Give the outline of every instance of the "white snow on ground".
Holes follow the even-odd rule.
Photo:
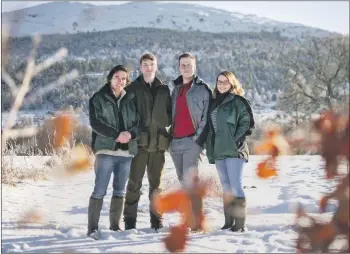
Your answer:
[[[162,239],[166,236],[170,225],[176,224],[179,220],[179,214],[166,214],[164,218],[165,228],[161,233],[155,233],[149,228],[148,191],[148,181],[145,175],[142,190],[143,194],[139,203],[137,229],[123,232],[112,232],[108,230],[109,224],[108,212],[111,195],[111,185],[109,188],[103,204],[100,221],[100,228],[102,232],[102,239],[98,241],[86,237],[88,200],[94,186],[94,173],[92,169],[87,173],[64,179],[56,179],[52,176],[46,181],[36,181],[25,180],[15,186],[2,186],[2,253],[17,252],[40,253],[63,253],[82,252],[86,253],[119,252],[125,253],[138,252],[166,252]],[[305,205],[307,212],[316,216],[318,212],[318,203],[321,197],[333,189],[336,181],[328,181],[324,179],[324,164],[320,156],[288,156],[279,158],[280,176],[267,180],[258,179],[255,173],[256,165],[265,157],[261,156],[251,156],[250,162],[246,166],[244,170],[244,185],[249,187],[254,186],[258,187],[245,189],[247,197],[248,210],[247,223],[248,231],[243,233],[236,233],[218,230],[223,224],[222,202],[220,197],[211,196],[205,199],[205,212],[210,232],[203,234],[192,235],[185,250],[186,253],[192,252],[229,253],[247,252],[274,253],[281,252],[288,253],[295,252],[295,240],[297,236],[293,225],[295,216],[294,211],[295,205],[300,202]],[[178,187],[174,166],[167,153],[163,179],[163,186],[165,191]],[[18,221],[22,215],[31,209],[36,209],[42,212],[44,223],[29,224],[19,227]],[[218,179],[214,165],[209,165],[205,157],[200,166],[201,177],[213,177],[218,183]],[[336,202],[331,202],[326,213],[322,217],[329,219],[332,211],[336,210]],[[40,167],[47,161],[47,157],[31,157]],[[18,162],[29,158],[14,157]],[[5,156],[2,160],[10,160]]]

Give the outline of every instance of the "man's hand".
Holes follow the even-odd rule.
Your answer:
[[[128,143],[131,138],[131,134],[128,132],[126,131],[124,131],[120,133],[116,141],[120,143]]]

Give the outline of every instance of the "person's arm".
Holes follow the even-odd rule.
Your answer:
[[[254,119],[253,115],[252,110],[248,102],[248,101],[238,98],[237,101],[237,105],[239,109],[238,112],[237,128],[235,134],[235,136],[236,144],[239,145],[244,141],[246,136],[251,134],[252,130],[254,127]]]
[[[211,100],[212,94],[210,88],[207,88],[206,91],[203,96],[204,96],[203,101],[203,110],[201,120],[196,131],[196,133],[194,139],[196,142],[198,139],[202,140],[206,138],[201,136],[205,134],[205,133],[208,117],[208,112]]]
[[[171,126],[172,122],[172,98],[170,93],[170,89],[168,87],[167,91],[167,95],[166,102],[167,100],[166,107],[167,115],[168,119],[167,123],[167,127]]]
[[[141,131],[141,122],[137,100],[136,96],[135,95],[133,99],[132,100],[133,105],[134,103],[134,107],[136,111],[135,113],[136,115],[136,124],[127,130],[131,135],[131,139],[138,139],[140,135]]]
[[[119,132],[114,128],[106,123],[102,120],[101,121],[102,111],[102,107],[98,100],[97,100],[95,96],[93,96],[89,101],[89,118],[91,127],[94,132],[99,135],[116,140],[119,135]]]

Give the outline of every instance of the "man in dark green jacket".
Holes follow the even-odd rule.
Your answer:
[[[161,175],[165,161],[165,150],[167,150],[169,145],[169,139],[167,129],[171,124],[171,103],[170,90],[155,74],[157,70],[157,58],[152,54],[144,54],[140,60],[141,70],[142,74],[127,87],[127,91],[131,91],[136,94],[138,109],[140,114],[142,130],[138,143],[139,150],[132,162],[125,203],[124,215],[125,229],[129,229],[136,228],[137,208],[140,197],[143,178],[147,167],[147,172],[149,183],[150,215],[151,228],[157,230],[163,226],[161,216],[152,211],[152,199],[153,193],[161,191],[160,186]]]

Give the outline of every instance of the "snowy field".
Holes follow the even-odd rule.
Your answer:
[[[109,231],[109,221],[108,214],[111,195],[111,185],[109,188],[103,204],[100,221],[100,228],[102,232],[102,239],[98,241],[86,237],[88,200],[93,188],[94,178],[93,169],[87,173],[68,178],[55,178],[53,172],[47,180],[37,181],[25,180],[14,186],[2,185],[2,253],[17,252],[40,253],[100,253],[167,252],[162,241],[167,234],[169,226],[176,224],[179,220],[179,214],[165,214],[164,219],[165,229],[158,233],[154,233],[149,227],[148,192],[148,181],[145,175],[142,190],[143,194],[139,203],[137,229],[123,232],[115,232]],[[326,193],[330,192],[335,185],[335,181],[328,181],[324,179],[324,166],[320,156],[291,156],[281,157],[278,163],[281,170],[279,176],[268,180],[258,179],[255,173],[256,165],[265,157],[261,156],[251,156],[250,162],[246,166],[244,170],[244,182],[247,199],[248,210],[247,223],[248,232],[241,233],[218,230],[223,224],[222,199],[214,195],[205,199],[205,211],[207,224],[211,230],[207,233],[192,235],[185,250],[186,253],[194,252],[209,253],[239,253],[243,252],[278,253],[288,253],[295,252],[295,240],[297,236],[294,228],[295,210],[296,204],[302,203],[308,213],[317,216],[319,199]],[[168,154],[167,155],[163,178],[163,187],[166,191],[178,187],[174,166]],[[42,216],[40,223],[26,224],[22,225],[18,223],[23,214],[33,209],[40,212]],[[21,163],[43,165],[50,157],[16,157],[11,160],[16,163],[15,167],[21,168]],[[209,165],[205,157],[200,166],[200,171],[203,178],[214,177],[218,183],[218,179],[214,165]],[[323,217],[327,220],[336,208],[336,203],[331,201]],[[3,162],[11,159],[4,157]]]

